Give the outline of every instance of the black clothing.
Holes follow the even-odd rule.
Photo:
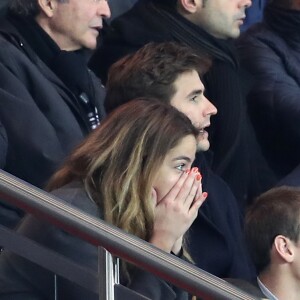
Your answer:
[[[253,124],[264,154],[270,166],[276,175],[277,179],[280,180],[300,164],[300,103],[299,105],[300,94],[300,12],[295,10],[286,10],[282,8],[277,8],[272,5],[268,5],[265,9],[264,22],[258,24],[245,33],[238,42],[242,65],[252,74],[255,79],[254,85],[252,90],[248,97],[249,109],[251,120]]]
[[[191,226],[188,235],[188,248],[197,266],[204,270],[222,278],[238,278],[248,280],[253,280],[256,276],[253,264],[249,257],[245,244],[243,230],[243,217],[239,210],[236,200],[231,191],[224,181],[211,170],[208,161],[202,152],[197,154],[194,166],[198,167],[202,175],[202,190],[208,192],[208,197],[201,207],[197,218]]]
[[[296,187],[300,187],[300,165],[299,165],[291,172],[286,176],[279,181],[276,186],[283,186],[283,185]]]
[[[205,76],[203,81],[206,88],[206,96],[217,106],[219,113],[214,118],[210,130],[211,149],[214,153],[213,170],[227,182],[237,198],[243,209],[249,199],[267,189],[273,182],[273,177],[261,178],[264,171],[257,170],[257,166],[264,167],[264,161],[259,151],[252,128],[247,116],[245,96],[247,88],[240,82],[243,75],[239,69],[235,51],[230,41],[220,40],[215,38],[183,17],[174,10],[164,7],[159,4],[154,4],[150,1],[139,1],[132,9],[112,22],[111,26],[106,29],[103,39],[103,44],[94,55],[90,62],[91,68],[105,81],[108,69],[110,65],[124,55],[137,50],[150,41],[160,42],[167,41],[175,41],[184,43],[201,53],[205,53],[213,57],[214,63],[209,73]]]
[[[33,25],[32,21],[25,21],[11,15],[0,22],[0,114],[1,134],[0,138],[1,154],[0,161],[4,170],[38,187],[43,187],[49,178],[63,160],[70,152],[91,130],[91,124],[86,112],[79,103],[79,97],[53,71],[44,57],[55,57],[56,52],[61,53],[57,46],[37,25]],[[90,100],[99,113],[101,119],[105,114],[103,104],[104,90],[100,82],[92,72],[87,70],[87,77],[92,93]],[[1,224],[8,225],[12,227],[17,223],[23,213],[6,205],[0,205]],[[26,31],[25,26],[30,33],[24,38],[20,32]]]

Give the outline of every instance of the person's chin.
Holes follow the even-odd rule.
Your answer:
[[[205,141],[199,141],[197,147],[197,152],[204,152],[209,150],[210,146],[210,144],[208,140],[203,140]]]
[[[228,37],[235,39],[239,37],[241,32],[240,29],[240,27],[235,28],[233,31],[232,31],[230,36]]]
[[[82,43],[82,46],[85,48],[93,50],[96,49],[97,45],[97,40],[96,36],[91,35],[90,37],[85,39]]]

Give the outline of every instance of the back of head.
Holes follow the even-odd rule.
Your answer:
[[[155,3],[166,6],[167,7],[173,8],[176,7],[177,1],[178,0],[150,0],[154,3]]]
[[[269,0],[267,3],[272,6],[274,6],[282,8],[288,9],[293,7],[293,3],[297,1],[293,0]]]
[[[298,243],[300,231],[300,189],[296,188],[283,186],[283,187],[274,188],[263,194],[256,199],[254,203],[249,209],[246,214],[245,229],[246,237],[250,252],[252,256],[258,272],[265,270],[269,265],[271,261],[271,251],[275,237],[279,235],[283,235],[293,241]]]
[[[31,17],[35,18],[41,11],[41,8],[39,3],[38,0],[9,0],[8,8],[10,12],[14,13],[14,14],[26,17]],[[66,2],[69,0],[56,0],[59,2]]]
[[[9,5],[9,11],[13,12],[15,14],[23,16],[28,16],[35,17],[40,11],[40,7],[38,3],[38,0],[10,0]]]
[[[190,135],[197,136],[198,132],[186,116],[171,106],[152,99],[139,99],[125,104],[110,114],[100,126],[79,146],[62,167],[54,176],[49,184],[49,190],[58,188],[72,181],[77,180],[85,183],[86,190],[104,211],[105,219],[115,225],[142,238],[147,240],[152,225],[150,216],[151,206],[151,189],[155,175],[169,150],[176,146],[185,136]]]
[[[109,71],[107,84],[106,85],[107,93],[105,103],[106,110],[109,112],[121,105],[133,99],[141,97],[155,98],[164,102],[169,103],[172,97],[176,92],[173,84],[180,74],[187,72],[196,70],[200,76],[204,75],[210,66],[211,62],[207,56],[195,54],[191,48],[174,42],[167,42],[163,43],[149,43],[135,53],[126,56],[113,64]]]

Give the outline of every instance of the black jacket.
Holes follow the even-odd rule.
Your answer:
[[[265,15],[264,22],[256,25],[243,35],[238,43],[242,64],[253,76],[255,80],[252,90],[248,97],[251,119],[253,123],[264,154],[269,164],[276,174],[277,179],[281,179],[294,169],[300,162],[300,71],[300,12],[296,11],[280,9],[269,5],[265,10]]]
[[[105,82],[109,66],[126,54],[137,50],[150,41],[158,42],[173,41],[185,43],[200,52],[209,54],[214,60],[213,66],[203,81],[206,88],[206,95],[218,108],[218,115],[214,117],[210,130],[210,136],[211,148],[214,153],[214,158],[212,166],[213,170],[227,182],[243,208],[251,197],[258,194],[268,188],[274,182],[271,176],[262,177],[266,174],[257,169],[258,165],[265,166],[256,142],[252,127],[248,119],[245,96],[248,86],[241,81],[244,75],[240,71],[235,51],[230,41],[218,40],[180,15],[175,10],[169,9],[149,1],[140,1],[130,10],[114,20],[104,33],[102,46],[95,53],[90,62],[91,67]]]
[[[0,155],[1,167],[8,172],[39,187],[43,187],[45,183],[62,161],[69,153],[90,131],[86,118],[86,114],[82,112],[74,95],[58,77],[47,66],[32,49],[26,41],[9,21],[3,20],[0,24],[0,128]],[[100,116],[104,116],[103,100],[104,96],[104,89],[94,74],[90,71],[90,83],[93,87],[95,105],[99,112]],[[11,226],[15,225],[20,217],[17,211],[6,206],[0,206],[0,210],[5,209],[1,214],[7,217],[1,218],[0,223]]]
[[[198,267],[215,275],[221,278],[236,278],[248,280],[255,278],[255,270],[245,245],[243,229],[243,217],[240,211],[235,198],[227,184],[217,175],[212,171],[206,158],[203,153],[197,153],[196,159],[193,165],[198,167],[202,175],[202,190],[208,192],[208,197],[200,209],[198,216],[192,225],[188,234],[189,239],[188,247],[192,257]]]

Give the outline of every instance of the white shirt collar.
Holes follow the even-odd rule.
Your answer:
[[[273,300],[279,300],[264,284],[260,281],[259,277],[257,277],[257,281],[258,285],[262,292],[268,299]]]

